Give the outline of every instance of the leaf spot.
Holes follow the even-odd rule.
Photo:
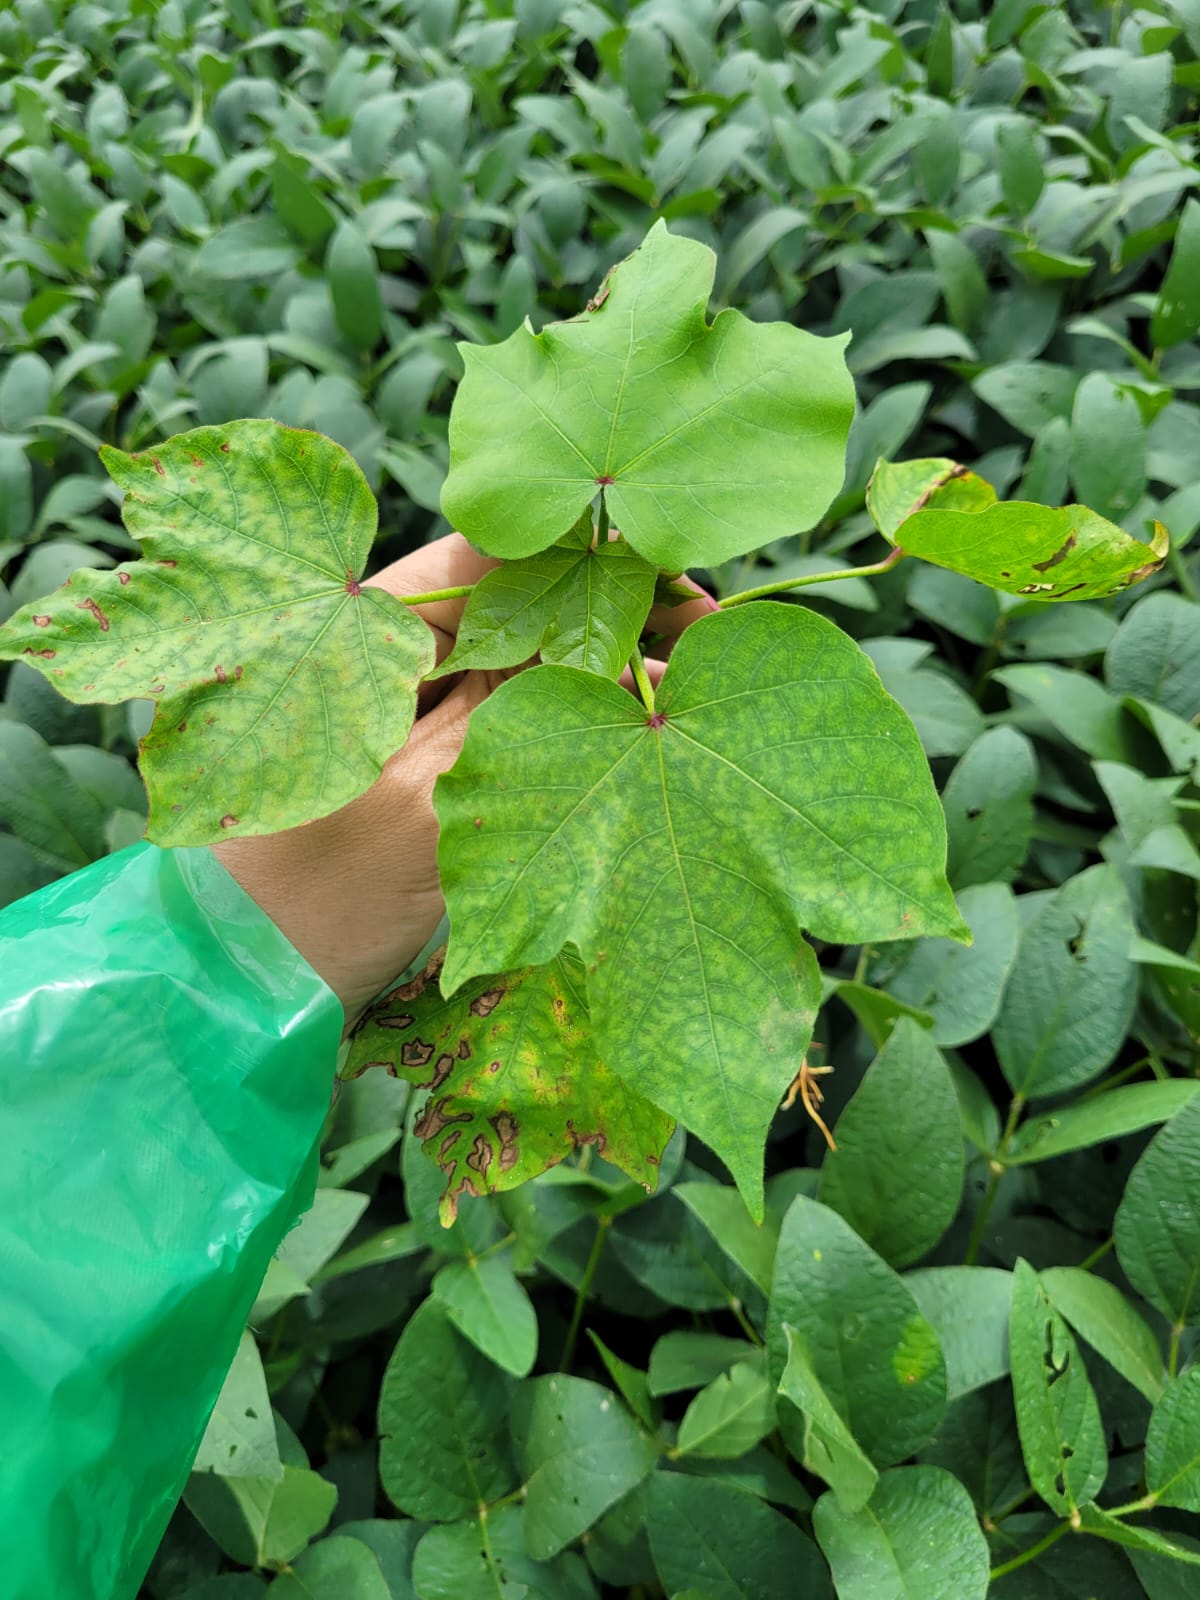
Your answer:
[[[482,1018],[490,1016],[504,996],[506,991],[505,987],[501,986],[484,992],[469,1004],[469,1010],[472,1015]]]
[[[1062,545],[1050,556],[1045,561],[1032,563],[1033,569],[1040,572],[1045,572],[1064,561],[1077,544],[1077,537],[1075,532],[1071,531]]]
[[[109,631],[111,621],[96,601],[90,597],[76,604],[76,608],[85,610],[91,613],[99,625],[101,631],[105,632]]]
[[[127,572],[118,572],[118,581],[123,586],[127,585],[130,581],[130,574]]]
[[[32,619],[35,625],[39,627],[46,627],[50,625],[52,619],[49,615],[39,614],[35,614]]]
[[[239,820],[236,816],[231,813],[226,813],[220,820],[220,826],[223,828],[229,828],[237,825]]]
[[[158,458],[152,458],[153,465],[154,469],[159,476],[166,476],[165,470]]]

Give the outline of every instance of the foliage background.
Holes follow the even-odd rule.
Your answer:
[[[1178,1370],[1191,1358],[1197,1307],[1169,1308],[1110,1248],[1120,1193],[1156,1122],[1187,1098],[1200,1030],[1195,962],[1200,659],[1192,536],[1200,522],[1200,207],[1194,199],[1200,12],[1191,0],[1141,5],[755,3],[426,0],[423,4],[277,5],[268,0],[18,0],[0,14],[0,614],[129,549],[96,446],[134,448],[196,424],[258,414],[320,429],[352,449],[381,498],[380,563],[446,529],[437,511],[459,339],[486,341],[575,310],[658,216],[720,252],[716,301],[825,333],[848,328],[860,402],[844,489],[823,523],[758,558],[777,577],[875,556],[862,493],[877,455],[952,455],[1013,496],[1084,501],[1136,533],[1160,516],[1176,541],[1168,572],[1115,602],[1054,608],[999,598],[949,573],[905,565],[873,587],[850,581],[808,597],[863,642],[918,729],[946,795],[953,881],[978,921],[975,950],[822,951],[832,993],[818,1028],[834,1117],[857,1087],[896,1008],[835,981],[864,978],[924,1014],[952,1070],[962,1127],[941,1132],[920,1071],[905,1105],[909,1145],[864,1133],[864,1161],[901,1217],[921,1175],[969,1159],[946,1222],[913,1256],[870,1231],[847,1180],[817,1176],[823,1145],[797,1110],[781,1114],[770,1154],[773,1226],[745,1255],[722,1173],[693,1141],[649,1201],[594,1159],[437,1228],[427,1167],[403,1139],[406,1088],[388,1079],[350,1084],[330,1119],[319,1205],[287,1244],[254,1317],[279,1433],[237,1441],[261,1477],[197,1472],[145,1589],[154,1600],[326,1596],[782,1594],[821,1482],[788,1459],[785,1437],[728,1421],[763,1407],[759,1358],[775,1232],[791,1199],[820,1190],[894,1265],[1077,1268],[1124,1291]],[[574,1375],[610,1389],[570,1388],[578,1435],[599,1438],[630,1387],[670,1450],[687,1394],[733,1363],[717,1450],[658,1459],[623,1422],[574,1491],[597,1512],[549,1563],[516,1498],[478,1526],[470,1505],[400,1488],[386,1442],[380,1487],[377,1399],[419,1437],[463,1404],[467,1434],[504,1458],[513,1373],[555,1370],[566,1346]],[[72,707],[20,664],[7,670],[0,713],[0,899],[9,900],[139,836],[144,802],[131,760],[144,709]],[[919,1461],[950,1469],[975,1499],[998,1568],[1054,1529],[1022,1462],[1005,1354],[953,1398]],[[1088,1593],[1171,1600],[1195,1575],[1151,1553],[1086,1538],[1056,1548],[990,1585],[1001,1600]],[[1100,1401],[1110,1506],[1143,1493],[1148,1409],[1103,1313],[1071,1314]],[[1011,1166],[1012,1059],[1050,1061],[1035,1110],[1093,1117],[1088,1144]],[[1200,1261],[1200,1131],[1193,1117],[1165,1168],[1182,1259]],[[578,1332],[580,1325],[653,1379],[680,1333],[718,1335],[740,1347],[690,1344],[683,1386],[654,1400]],[[947,1348],[988,1328],[984,1279],[972,1278],[936,1321]],[[534,1484],[545,1440],[534,1418],[484,1500]],[[725,1571],[703,1566],[681,1531],[709,1525]],[[1194,1537],[1200,1488],[1154,1526]],[[1164,1083],[1141,1122],[1114,1089]],[[261,1364],[248,1340],[234,1378],[259,1394]],[[962,1582],[932,1570],[920,1592],[961,1600]],[[720,590],[747,586],[742,564],[706,576]],[[842,1600],[886,1591],[839,1572]],[[408,1356],[383,1377],[402,1327]]]

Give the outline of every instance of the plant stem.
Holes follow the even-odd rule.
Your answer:
[[[429,592],[416,595],[403,595],[395,597],[408,606],[415,606],[464,597],[471,593],[475,585],[469,584]]]
[[[647,674],[643,658],[639,649],[635,644],[629,663],[640,695],[647,712],[653,715],[655,710],[655,699],[653,687]]]
[[[871,577],[888,572],[904,555],[903,550],[896,546],[883,561],[868,566],[854,567],[792,579],[764,585],[729,596],[718,602],[718,608],[725,609],[752,600],[805,587],[851,578]]]
[[[761,1348],[763,1342],[757,1331],[750,1322],[744,1311],[741,1301],[736,1297],[731,1297],[729,1310],[750,1342]]]
[[[1081,1270],[1088,1271],[1114,1248],[1115,1238],[1111,1235],[1089,1255],[1080,1265]]]
[[[1153,1509],[1157,1505],[1159,1496],[1152,1492],[1134,1501],[1108,1511],[1108,1515],[1114,1517],[1120,1517]]]
[[[994,1582],[1026,1564],[1032,1562],[1061,1539],[1070,1530],[1070,1523],[1066,1521],[1060,1523],[1041,1539],[1023,1553],[992,1569],[989,1575],[989,1581]]]
[[[975,1218],[964,1260],[966,1265],[974,1265],[977,1259],[987,1221],[994,1202],[999,1183],[1005,1171],[1004,1158],[1025,1104],[1025,1095],[1017,1093],[1010,1105],[1007,1121],[996,1150],[990,1160],[991,1174],[989,1184]]]
[[[597,548],[601,547],[609,541],[609,515],[603,490],[601,494],[597,522],[596,541]]]
[[[596,1234],[576,1297],[560,1363],[559,1371],[569,1371],[573,1360],[585,1303],[597,1270],[607,1232],[612,1220],[609,1215],[602,1215],[598,1218]]]
[[[1179,1350],[1181,1336],[1184,1330],[1183,1324],[1172,1325],[1168,1361],[1168,1373],[1173,1380],[1177,1374]]]

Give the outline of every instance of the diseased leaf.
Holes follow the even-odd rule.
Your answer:
[[[1059,1516],[1067,1516],[1091,1501],[1104,1485],[1108,1466],[1104,1432],[1097,1401],[1075,1341],[1028,1263],[1019,1259],[1014,1269],[1010,1329],[1012,1377],[1019,1431],[1026,1465],[1034,1489]]]
[[[1129,1177],[1116,1216],[1114,1231],[1117,1254],[1122,1267],[1133,1288],[1173,1323],[1181,1326],[1200,1322],[1200,1100],[1193,1095],[1152,1140]]]
[[[406,738],[413,718],[417,682],[434,661],[433,633],[412,612],[384,590],[359,585],[376,527],[377,510],[366,480],[347,453],[325,437],[261,420],[181,434],[154,451],[131,456],[106,448],[104,462],[127,495],[124,511],[129,531],[142,541],[145,559],[107,572],[78,572],[57,594],[22,608],[0,632],[0,657],[35,663],[68,699],[113,702],[145,695],[158,700],[154,723],[139,749],[150,805],[149,838],[175,847],[277,830],[327,815],[367,789]]]
[[[989,1585],[989,1550],[965,1487],[947,1471],[935,1466],[905,1466],[883,1473],[869,1506],[852,1513],[832,1494],[821,1496],[813,1510],[814,1532],[831,1566],[839,1600],[969,1600],[983,1600]]]
[[[1159,570],[1166,558],[1168,534],[1159,522],[1148,546],[1084,505],[1053,508],[1019,501],[997,503],[989,485],[951,461],[936,459],[895,465],[880,461],[868,489],[868,506],[877,525],[905,553],[961,573],[1006,593],[1035,596],[1044,601],[1096,599],[1115,594]]]
[[[839,1213],[872,1248],[897,1269],[908,1265],[930,1250],[950,1225],[958,1209],[963,1180],[963,1146],[957,1098],[951,1076],[930,1035],[910,1019],[901,1018],[835,1125],[836,1148],[825,1153],[818,1192],[821,1202]]]
[[[451,470],[441,498],[446,518],[490,554],[522,558],[550,546],[603,488],[614,524],[644,558],[670,569],[716,563],[816,522],[840,487],[854,392],[843,358],[844,338],[820,339],[786,323],[757,324],[728,309],[709,326],[704,317],[716,261],[706,246],[670,233],[660,220],[637,251],[614,269],[583,314],[535,333],[525,326],[499,347],[460,346],[467,369],[450,417]]]
[[[608,1389],[592,1382],[560,1373],[524,1382],[514,1398],[511,1427],[524,1483],[524,1528],[527,1550],[537,1560],[547,1560],[585,1532],[601,1515],[639,1483],[653,1469],[658,1457],[657,1447]]]
[[[439,1209],[446,1226],[454,1221],[461,1197],[509,1190],[559,1162],[575,1149],[590,1143],[649,1190],[657,1183],[658,1165],[672,1129],[671,1118],[644,1099],[595,1056],[581,964],[572,950],[564,948],[546,965],[472,983],[446,1001],[437,987],[443,952],[439,951],[419,976],[389,992],[368,1010],[355,1032],[344,1076],[379,1067],[429,1091],[413,1130],[447,1178]],[[561,1073],[563,1058],[571,1059],[570,1076]]]
[[[800,607],[756,603],[706,617],[686,631],[672,655],[651,715],[625,690],[565,667],[537,667],[501,685],[471,725],[459,760],[434,791],[441,828],[439,863],[453,930],[443,982],[453,990],[478,973],[551,959],[568,939],[578,945],[588,970],[589,1003],[599,1048],[635,1089],[683,1120],[730,1164],[753,1212],[760,1208],[762,1138],[810,1037],[820,988],[815,962],[798,928],[835,941],[962,930],[942,875],[943,819],[912,729],[879,689],[870,666],[841,632]],[[846,761],[860,762],[864,785],[847,796],[842,773]]]
[[[935,1331],[920,1313],[905,1283],[835,1212],[801,1195],[791,1205],[781,1229],[767,1328],[768,1372],[774,1381],[780,1381],[787,1361],[786,1323],[803,1346],[815,1376],[856,1441],[878,1468],[909,1457],[930,1436],[946,1403],[946,1369]]]
[[[801,1461],[806,1470],[818,1476],[828,1483],[842,1506],[851,1513],[864,1506],[873,1494],[879,1476],[872,1462],[862,1449],[816,1375],[804,1345],[791,1327],[786,1324],[787,1361],[779,1385],[779,1393],[794,1405],[803,1416]]]
[[[654,595],[657,570],[620,539],[593,548],[591,510],[585,512],[572,532],[550,548],[528,557],[506,562],[477,583],[468,600],[452,652],[431,677],[436,677],[467,668],[503,668],[522,664],[540,652],[543,661],[578,667],[614,679],[624,669],[636,644]]]

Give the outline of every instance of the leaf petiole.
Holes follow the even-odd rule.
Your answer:
[[[468,584],[415,595],[400,595],[395,597],[405,606],[415,606],[469,596],[476,585]]]
[[[654,690],[646,670],[640,649],[635,645],[629,663],[640,695],[647,712],[653,715],[655,711],[655,699]]]
[[[724,609],[752,600],[809,586],[828,583],[844,579],[870,577],[883,574],[896,565],[904,556],[905,552],[897,546],[880,562],[870,565],[810,575],[760,586],[726,597],[718,602],[719,608]]]
[[[1052,1546],[1070,1530],[1071,1525],[1069,1521],[1063,1521],[1026,1551],[999,1566],[992,1568],[989,1577],[989,1582],[994,1583],[1011,1572],[1036,1559]]]

